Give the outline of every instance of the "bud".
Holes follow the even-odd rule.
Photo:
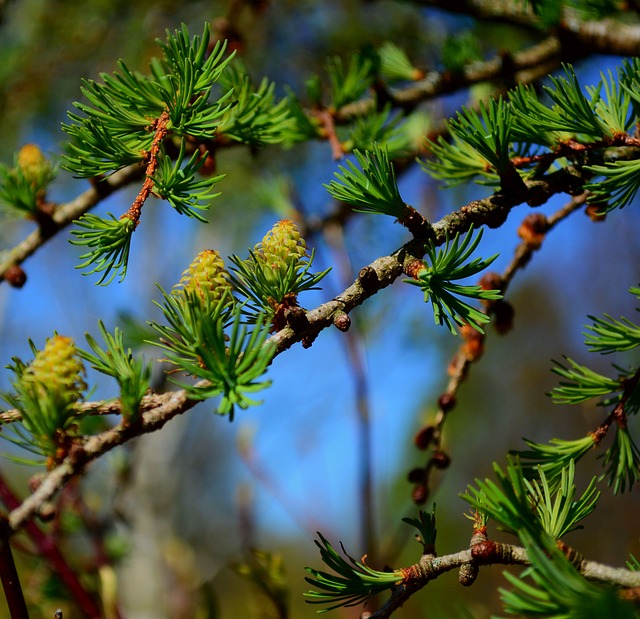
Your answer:
[[[414,438],[414,443],[417,448],[421,450],[427,449],[433,438],[435,431],[435,427],[431,425],[424,425],[416,434]]]
[[[189,266],[183,273],[179,283],[173,287],[172,294],[176,295],[182,292],[195,292],[203,301],[208,294],[208,299],[214,303],[222,298],[226,292],[230,289],[229,276],[224,266],[224,261],[218,252],[214,250],[202,250],[195,258]]]
[[[438,401],[438,405],[442,412],[446,413],[452,410],[456,405],[457,402],[456,397],[453,393],[444,392],[439,398]]]
[[[47,340],[43,351],[38,351],[30,366],[26,368],[20,378],[21,386],[38,396],[44,397],[48,394],[54,396],[57,402],[66,406],[78,400],[86,387],[83,377],[85,373],[84,367],[78,355],[72,338],[57,335]]]
[[[464,343],[461,348],[461,353],[466,360],[472,362],[476,361],[480,358],[484,351],[484,335],[466,323],[460,330]]]
[[[30,182],[32,186],[39,188],[43,188],[51,177],[52,167],[50,162],[44,155],[38,146],[34,144],[26,144],[18,151],[16,160],[17,166],[22,173],[25,179]]]
[[[351,320],[348,314],[342,311],[339,311],[334,314],[333,323],[340,331],[344,332],[348,331],[351,325]]]
[[[418,505],[422,505],[426,503],[429,497],[429,489],[427,483],[423,482],[416,485],[413,489],[411,495],[413,502]]]
[[[412,469],[407,476],[407,480],[411,483],[423,483],[426,479],[426,473],[424,468],[417,467]]]
[[[14,263],[8,267],[5,273],[4,278],[7,283],[11,286],[15,288],[22,288],[26,282],[27,278],[26,274],[20,265]]]
[[[276,223],[273,227],[254,248],[255,256],[261,261],[272,271],[278,271],[284,276],[292,265],[299,265],[307,255],[307,247],[294,222],[287,218]],[[269,270],[265,274],[269,278]]]
[[[430,463],[437,469],[443,470],[450,466],[451,460],[449,456],[445,452],[441,451],[436,451],[431,455]]]
[[[585,210],[586,215],[594,222],[602,222],[606,220],[606,213],[602,205],[588,204]]]
[[[525,217],[517,232],[521,239],[533,248],[535,249],[539,248],[543,241],[549,226],[547,219],[542,213],[534,213]]]
[[[500,290],[502,285],[502,279],[500,275],[494,271],[491,271],[484,273],[479,282],[480,287],[484,290]]]
[[[504,334],[508,332],[513,328],[514,310],[513,306],[509,302],[502,300],[497,300],[492,308],[494,323],[493,323],[496,330],[499,334]]]

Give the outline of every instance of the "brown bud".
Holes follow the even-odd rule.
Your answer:
[[[35,492],[41,484],[44,479],[45,475],[44,473],[37,473],[29,478],[28,483],[29,489],[31,493]]]
[[[492,271],[484,274],[481,278],[479,282],[480,287],[484,290],[499,290],[502,285],[502,277],[496,272]]]
[[[304,309],[296,305],[294,305],[286,310],[285,314],[287,322],[296,334],[302,332],[310,325]]]
[[[11,286],[15,288],[22,288],[26,282],[27,278],[26,274],[20,265],[16,264],[13,264],[7,268],[4,277],[5,281]]]
[[[434,467],[441,470],[449,467],[451,462],[450,457],[445,452],[441,451],[435,451],[431,457],[430,461]]]
[[[420,483],[413,488],[412,493],[412,499],[414,503],[418,505],[422,505],[427,502],[429,495],[429,491],[428,487],[426,483]]]
[[[426,477],[424,468],[417,467],[408,472],[407,479],[408,481],[415,484],[424,482]]]
[[[452,410],[456,406],[457,402],[455,394],[445,392],[439,397],[438,401],[438,405],[441,411],[446,413]]]
[[[342,311],[339,311],[334,314],[333,319],[333,323],[336,328],[343,332],[348,331],[351,325],[351,320],[348,314]]]
[[[48,502],[44,502],[38,509],[38,518],[43,522],[48,522],[52,521],[55,517],[57,512],[56,507],[52,503]]]
[[[477,564],[473,563],[465,563],[460,567],[458,577],[459,583],[463,586],[471,586],[476,580],[478,575],[479,569]]]
[[[602,205],[588,204],[585,210],[585,214],[594,222],[601,222],[605,221],[606,217],[606,213],[602,211]]]
[[[509,302],[502,300],[497,300],[492,307],[493,321],[493,325],[496,331],[500,334],[504,334],[508,332],[513,328],[514,308]]]
[[[416,434],[414,438],[414,443],[417,448],[421,450],[426,450],[433,438],[435,430],[435,427],[431,425],[424,425]]]
[[[201,158],[206,156],[202,165],[198,171],[200,175],[207,177],[213,176],[217,171],[217,162],[215,154],[207,151],[207,146],[201,143],[198,147],[199,152],[201,153]]]
[[[417,259],[411,259],[408,263],[404,269],[405,274],[413,279],[418,279],[421,272],[425,270],[425,265],[424,261]]]
[[[532,213],[525,218],[518,229],[517,233],[520,238],[533,248],[539,248],[549,227],[546,217],[540,213]]]
[[[375,270],[371,266],[366,266],[361,269],[358,275],[358,280],[365,291],[370,291],[376,288],[378,284],[378,276]]]
[[[480,358],[484,351],[484,337],[485,336],[469,325],[464,325],[461,329],[461,334],[465,341],[464,345],[462,347],[462,352],[466,360],[473,362]]]

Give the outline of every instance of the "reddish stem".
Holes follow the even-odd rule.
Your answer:
[[[27,608],[9,542],[11,531],[7,521],[3,516],[0,522],[0,578],[9,610],[11,619],[29,619]]]
[[[137,226],[139,222],[142,208],[147,199],[153,190],[154,184],[153,176],[157,168],[158,162],[158,156],[161,145],[169,130],[168,125],[170,119],[168,111],[165,110],[152,124],[152,129],[155,133],[151,148],[146,154],[147,164],[145,171],[145,180],[141,189],[129,210],[120,218],[126,217],[132,220]]]
[[[36,546],[38,554],[46,559],[53,571],[65,585],[70,593],[77,603],[79,608],[88,619],[100,619],[102,615],[100,608],[89,592],[85,589],[57,546],[55,539],[44,533],[34,521],[30,520],[24,524],[24,531]],[[10,511],[16,509],[21,503],[0,474],[0,499]],[[8,549],[8,534],[1,537],[0,542]],[[25,614],[20,615],[16,613],[15,617],[29,617]],[[6,553],[2,552],[3,560]]]
[[[322,124],[324,131],[324,135],[331,146],[332,150],[332,155],[335,160],[341,159],[344,155],[344,151],[341,143],[337,135],[335,127],[335,121],[334,117],[330,111],[324,109],[322,110],[318,110],[315,114]]]

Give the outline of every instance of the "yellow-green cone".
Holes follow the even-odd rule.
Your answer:
[[[184,272],[178,284],[173,287],[172,294],[179,294],[183,291],[189,291],[197,293],[199,297],[203,299],[208,295],[209,300],[214,303],[221,299],[230,288],[229,277],[222,258],[216,250],[205,250],[200,252]]]
[[[36,144],[26,144],[17,152],[17,166],[21,171],[25,179],[30,182],[33,187],[40,188],[44,187],[50,178],[52,169],[51,164]]]
[[[299,265],[307,255],[307,248],[305,240],[301,236],[297,227],[293,221],[285,219],[276,223],[259,244],[254,247],[255,254],[270,270],[286,273],[292,264]]]
[[[25,369],[20,378],[20,383],[24,389],[40,399],[49,398],[60,411],[77,401],[86,387],[84,379],[85,370],[72,338],[57,335],[47,340],[43,350],[38,351],[31,365]]]

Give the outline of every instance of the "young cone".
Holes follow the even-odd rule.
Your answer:
[[[307,248],[305,240],[301,236],[297,227],[293,221],[285,219],[276,223],[255,248],[255,257],[262,261],[267,268],[263,271],[268,278],[270,271],[277,271],[284,277],[293,263],[297,267],[302,264],[304,259],[307,255]]]
[[[172,294],[176,295],[185,292],[195,292],[203,301],[207,295],[209,300],[214,304],[221,299],[230,288],[228,273],[225,268],[223,259],[216,250],[202,250],[195,258],[189,266],[183,273],[179,283],[173,287]]]
[[[57,409],[62,411],[79,399],[86,386],[83,376],[85,371],[72,339],[61,335],[57,335],[47,340],[44,350],[38,351],[30,366],[25,369],[20,378],[20,382],[25,391],[29,392],[41,399],[50,398],[55,404]]]

